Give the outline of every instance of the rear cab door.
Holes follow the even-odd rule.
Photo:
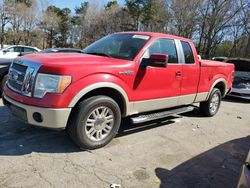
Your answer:
[[[179,49],[180,53],[180,57],[179,60],[182,66],[182,70],[181,75],[182,79],[181,83],[180,96],[179,100],[178,105],[184,105],[191,104],[195,101],[197,94],[200,77],[200,66],[198,56],[195,48],[192,42],[190,41],[177,40],[177,45]]]

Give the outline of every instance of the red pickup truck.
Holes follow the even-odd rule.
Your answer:
[[[33,54],[15,59],[11,65],[3,96],[4,104],[9,106],[14,115],[30,124],[50,128],[66,128],[74,142],[81,147],[92,149],[102,147],[111,141],[118,131],[122,117],[130,117],[133,123],[140,123],[193,110],[192,104],[199,103],[201,112],[206,116],[212,116],[216,114],[219,108],[221,99],[231,88],[234,75],[234,65],[213,61],[199,60],[194,44],[188,39],[165,34],[145,32],[123,32],[109,35],[101,39],[84,49],[82,54],[77,53],[67,54]]]

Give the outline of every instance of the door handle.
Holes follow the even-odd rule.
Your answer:
[[[181,77],[182,75],[181,71],[176,71],[176,77]]]

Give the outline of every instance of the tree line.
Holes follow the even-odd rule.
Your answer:
[[[83,2],[72,10],[68,8],[60,8],[53,5],[49,5],[45,3],[47,1],[31,0],[0,0],[0,45],[6,44],[21,44],[35,46],[40,48],[63,47],[70,47],[83,48],[94,41],[110,33],[122,31],[149,31],[167,33],[181,36],[191,38],[196,45],[198,51],[203,57],[207,58],[215,56],[240,57],[250,58],[250,4],[249,0],[125,0],[122,6],[116,0],[110,1],[104,5],[100,1]]]

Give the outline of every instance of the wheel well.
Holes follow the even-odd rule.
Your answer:
[[[4,72],[0,77],[1,82],[2,80],[8,73],[9,72]]]
[[[219,89],[223,97],[226,95],[226,87],[224,82],[220,82],[218,83],[213,87]]]
[[[1,75],[0,80],[0,87],[2,87],[2,82],[4,78],[8,73],[9,72],[5,72],[5,73]],[[2,92],[1,89],[3,88],[0,88],[0,92]]]
[[[126,103],[124,98],[120,92],[115,89],[111,88],[97,88],[99,89],[95,89],[89,92],[82,97],[77,103],[77,104],[85,99],[92,97],[92,96],[103,95],[107,96],[111,98],[116,101],[116,102],[119,106],[121,111],[122,116],[124,116],[126,113]]]

